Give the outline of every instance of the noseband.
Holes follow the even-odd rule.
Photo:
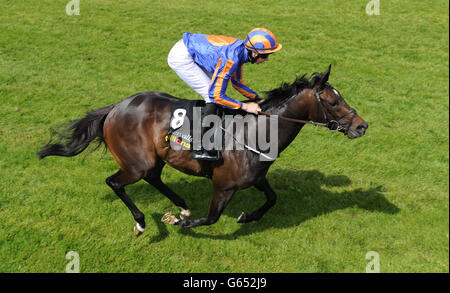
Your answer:
[[[323,113],[324,119],[329,130],[334,132],[339,131],[347,133],[352,124],[357,113],[355,109],[351,108],[348,112],[338,117],[329,111],[325,106],[321,97],[319,96],[329,87],[327,87],[318,92],[313,88],[314,94],[318,104],[317,110],[319,113],[319,108],[321,108]],[[340,120],[353,113],[351,120],[347,123],[343,124]],[[329,118],[331,115],[332,119]]]

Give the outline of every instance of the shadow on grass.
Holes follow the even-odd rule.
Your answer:
[[[398,213],[400,209],[388,201],[382,193],[384,187],[380,186],[366,190],[356,189],[348,191],[336,192],[328,190],[322,187],[343,187],[351,185],[351,181],[348,177],[340,175],[333,175],[327,176],[316,170],[303,171],[281,170],[275,170],[268,173],[268,180],[278,196],[276,205],[266,213],[260,221],[241,225],[239,229],[230,234],[222,235],[211,235],[199,233],[195,229],[180,229],[180,233],[193,237],[230,240],[243,236],[263,231],[272,228],[284,228],[296,226],[310,219],[339,210],[352,207],[366,210],[372,212],[380,212],[390,214]],[[192,218],[199,218],[206,215],[212,194],[212,185],[210,180],[197,178],[192,181],[181,180],[175,183],[168,183],[169,187],[184,198],[192,213]],[[223,214],[237,219],[242,211],[250,213],[259,208],[265,201],[265,195],[253,187],[246,190],[238,191],[225,210]],[[164,200],[165,197],[154,188],[147,184],[126,187],[130,196],[137,205],[150,205],[154,202]],[[160,222],[160,218],[167,211],[157,211],[151,215],[153,221],[146,224],[151,225],[154,221],[158,227],[159,235],[152,237],[151,242],[160,242],[168,236],[167,225]],[[115,195],[111,192],[111,197],[107,196],[106,200],[114,200]],[[220,225],[220,220],[215,225]]]
[[[159,232],[158,235],[151,237],[150,241],[148,242],[152,243],[156,243],[159,242],[163,240],[169,236],[169,233],[167,229],[167,225],[159,220],[161,219],[161,215],[156,213],[152,213],[151,216],[153,220],[156,224]],[[149,224],[148,222],[147,225]]]

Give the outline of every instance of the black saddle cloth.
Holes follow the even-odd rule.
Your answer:
[[[193,131],[195,126],[194,123],[194,108],[196,107],[203,108],[206,104],[204,100],[191,100],[181,99],[174,104],[171,111],[171,116],[169,122],[169,129],[167,134],[165,140],[171,143],[172,148],[176,149],[193,150]],[[224,112],[222,107],[218,106],[217,109],[217,114],[223,119]],[[200,118],[201,113],[197,112],[197,117]]]
[[[194,121],[194,108],[197,107],[203,108],[206,104],[204,100],[191,100],[181,99],[176,102],[172,108],[171,115],[169,122],[169,129],[165,138],[166,142],[170,142],[171,148],[178,150],[180,149],[189,150],[193,150],[194,138],[194,127],[196,127],[196,131],[200,131],[200,127],[199,121]],[[239,115],[244,116],[249,115],[245,111],[225,108],[218,106],[217,109],[217,114],[221,122],[222,129],[227,129],[227,122],[226,117],[235,117],[235,115]],[[224,142],[226,133],[219,129],[218,129],[215,135],[221,135],[222,137],[221,141]],[[201,113],[197,111],[197,118],[200,119]],[[227,133],[229,134],[233,131]]]

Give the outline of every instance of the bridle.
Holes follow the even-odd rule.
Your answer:
[[[332,131],[339,131],[347,133],[352,124],[357,113],[355,109],[351,108],[348,112],[338,117],[329,111],[325,106],[321,97],[320,96],[325,90],[330,87],[326,87],[319,92],[315,90],[317,89],[313,89],[315,97],[319,106],[322,106],[316,108],[318,112],[320,107],[321,109],[328,128]],[[351,120],[343,125],[340,120],[351,114],[353,114]],[[331,115],[332,119],[329,118]]]
[[[351,108],[348,112],[338,117],[332,113],[326,108],[320,95],[326,90],[331,87],[326,87],[319,91],[313,89],[314,94],[318,105],[317,109],[318,113],[321,108],[326,123],[317,122],[308,120],[303,120],[295,119],[279,116],[278,119],[279,119],[296,123],[309,124],[326,127],[331,131],[335,132],[339,131],[347,133],[352,124],[357,113],[355,109]],[[351,120],[347,123],[343,124],[340,120],[353,113]],[[270,117],[275,116],[273,115],[262,111],[258,113]],[[295,97],[298,94],[294,94],[291,98]],[[331,119],[329,118],[331,115]]]

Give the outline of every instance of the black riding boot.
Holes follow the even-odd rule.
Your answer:
[[[220,156],[219,155],[219,151],[215,150],[211,150],[209,151],[204,149],[203,145],[201,143],[201,150],[193,150],[192,154],[192,158],[200,160],[219,160]],[[205,107],[202,109],[201,118],[202,125],[201,130],[201,138],[202,140],[203,136],[208,129],[209,131],[209,127],[203,126],[203,122],[204,118],[205,117],[209,115],[217,114],[217,108],[216,104],[212,103],[206,103]]]

